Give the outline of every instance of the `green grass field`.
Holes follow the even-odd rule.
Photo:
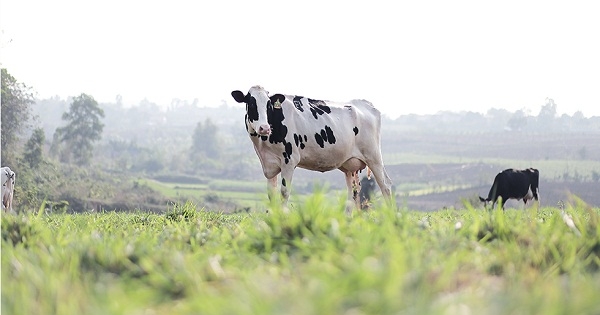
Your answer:
[[[285,213],[275,208],[271,212],[228,215],[198,210],[192,203],[177,205],[165,214],[107,212],[66,215],[2,216],[2,314],[26,314],[600,314],[600,209],[580,204],[567,206],[563,212],[556,208],[517,210],[477,210],[468,206],[463,210],[445,210],[427,213],[397,210],[379,206],[368,212],[356,212],[350,217],[343,214],[344,203],[317,192]]]
[[[519,168],[523,169],[533,167],[545,171],[540,174],[544,178],[552,180],[559,178],[566,173],[572,174],[576,173],[583,176],[591,177],[591,173],[600,171],[600,161],[586,160],[562,160],[558,159],[544,160],[521,160],[494,158],[480,158],[462,157],[454,155],[440,155],[401,153],[384,155],[384,160],[387,165],[418,163],[438,164],[443,163],[484,163],[494,165],[499,165],[506,168]]]
[[[265,203],[268,201],[266,181],[262,180],[258,181],[222,180],[215,179],[211,180],[206,184],[190,184],[163,182],[149,179],[140,179],[136,182],[147,186],[154,190],[159,191],[167,197],[175,199],[186,199],[184,198],[199,200],[211,196],[215,196],[224,201],[232,201],[242,207],[249,207],[253,209],[265,209]],[[335,199],[346,195],[346,190],[332,190],[327,187],[320,187]],[[309,195],[299,193],[293,190],[290,200],[293,202],[301,202],[306,199]]]
[[[266,199],[266,185],[262,182],[258,188],[255,182],[250,182],[231,180],[212,180],[206,184],[190,184],[161,182],[156,180],[146,179],[141,179],[136,182],[147,186],[156,191],[160,191],[165,197],[176,199],[192,199],[199,200],[211,195],[216,196],[222,200],[227,201],[234,201],[241,206],[250,207],[255,207],[259,204],[263,204]]]

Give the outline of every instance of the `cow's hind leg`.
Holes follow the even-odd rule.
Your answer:
[[[391,191],[392,185],[391,179],[387,173],[382,163],[372,163],[368,165],[372,172],[378,185],[379,186],[384,197],[388,205],[392,205]]]
[[[381,152],[378,148],[370,147],[369,149],[363,152],[363,157],[364,155],[366,165],[369,167],[374,176],[377,183],[381,190],[382,194],[389,206],[395,206],[393,204],[391,192],[392,184],[391,178],[390,178],[385,169]]]

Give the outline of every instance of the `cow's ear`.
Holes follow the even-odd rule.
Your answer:
[[[285,98],[285,96],[281,94],[275,94],[272,96],[270,96],[270,99],[273,104],[278,103],[280,104],[284,102]]]
[[[232,91],[231,94],[235,101],[239,103],[244,103],[246,98],[244,93],[238,90],[234,90],[236,91]]]

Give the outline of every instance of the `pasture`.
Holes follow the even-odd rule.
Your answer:
[[[318,191],[299,203],[295,203],[287,214],[275,208],[268,213],[226,214],[203,210],[191,203],[173,205],[165,214],[114,212],[46,215],[42,212],[2,217],[2,314],[399,314],[600,314],[600,210],[576,201],[562,209],[551,207],[481,211],[466,204],[462,210],[447,209],[428,213],[375,206],[373,210],[344,215],[344,195],[336,199]]]
[[[522,161],[507,159],[492,159],[484,163],[475,159],[461,159],[449,156],[424,156],[399,155],[387,157],[395,161],[403,160],[407,163],[385,165],[394,183],[393,189],[398,203],[414,210],[432,211],[444,208],[461,207],[464,199],[475,201],[478,195],[486,196],[497,172],[510,167],[525,168],[535,165],[540,171],[540,192],[543,206],[556,206],[558,201],[568,199],[570,194],[575,194],[594,206],[600,205],[600,196],[597,192],[598,182],[592,178],[600,169],[600,161],[541,160],[531,161]],[[160,177],[138,179],[136,182],[164,195],[171,200],[182,202],[193,200],[200,205],[206,205],[210,210],[231,212],[248,207],[254,209],[261,209],[267,200],[266,181],[261,173],[257,173],[253,179],[241,180],[232,179]],[[347,193],[342,173],[338,171],[319,173],[297,168],[292,190],[292,199],[303,200],[315,190],[325,188],[336,197]],[[523,204],[510,200],[510,204],[515,207]],[[260,165],[256,165],[255,169],[260,170]],[[380,195],[378,187],[375,192]],[[365,177],[365,171],[360,175]],[[109,211],[114,208],[106,207]]]

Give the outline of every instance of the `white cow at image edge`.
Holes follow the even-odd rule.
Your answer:
[[[0,171],[2,186],[1,194],[2,196],[2,211],[7,212],[14,213],[12,205],[13,201],[14,189],[16,177],[15,173],[8,167],[1,167]]]
[[[391,202],[391,180],[384,167],[380,146],[381,113],[369,102],[364,100],[354,100],[344,103],[316,100],[300,96],[276,94],[270,96],[266,90],[259,86],[254,86],[245,94],[238,90],[230,92],[236,102],[246,104],[245,124],[269,185],[269,199],[277,188],[277,177],[281,172],[281,188],[282,202],[285,210],[289,196],[293,174],[296,167],[322,172],[338,169],[344,173],[348,190],[348,200],[346,210],[349,214],[353,208],[359,208],[359,188],[358,172],[367,167],[371,170],[387,202]]]

